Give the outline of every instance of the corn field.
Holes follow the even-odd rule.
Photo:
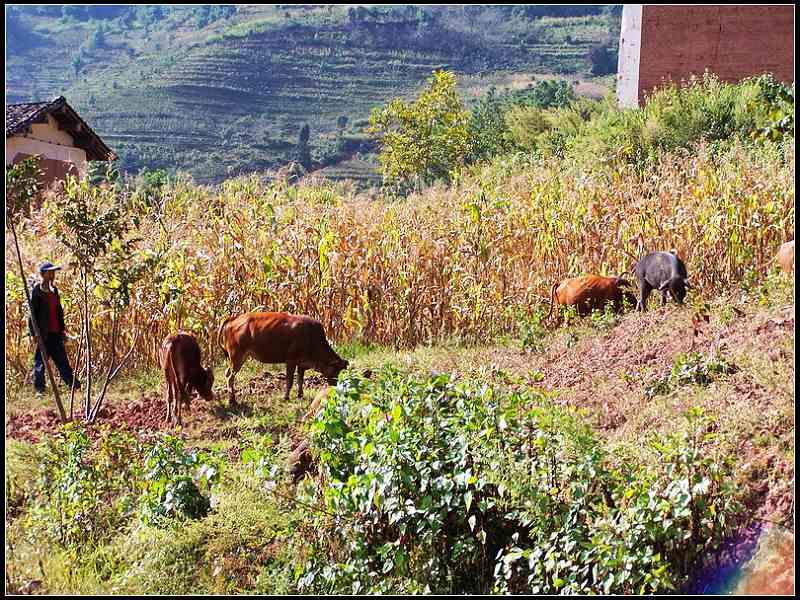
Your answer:
[[[398,348],[456,338],[468,343],[486,343],[500,335],[516,333],[520,321],[546,302],[553,281],[587,272],[612,275],[630,272],[636,260],[649,251],[675,249],[685,262],[696,293],[709,297],[738,284],[744,278],[764,275],[780,243],[794,237],[794,146],[731,147],[719,153],[708,147],[668,155],[639,171],[627,165],[604,164],[586,173],[558,161],[536,162],[522,156],[507,157],[462,173],[449,188],[435,187],[400,202],[359,197],[348,185],[311,181],[293,187],[282,181],[266,183],[256,176],[233,179],[212,190],[182,177],[162,188],[157,203],[141,218],[139,249],[164,251],[160,265],[141,282],[120,322],[119,353],[140,333],[129,368],[155,367],[162,338],[180,328],[196,333],[206,356],[218,364],[222,354],[216,343],[217,328],[227,316],[256,308],[310,315],[321,320],[333,344],[359,340]],[[30,374],[34,344],[28,336],[24,294],[6,241],[6,382],[20,382]],[[28,274],[44,259],[67,266],[71,258],[48,231],[48,203],[22,223],[20,243]],[[67,267],[57,276],[70,334],[79,333],[77,271]],[[110,355],[111,316],[100,312],[92,324],[99,361]],[[74,357],[75,341],[68,343],[68,352]]]

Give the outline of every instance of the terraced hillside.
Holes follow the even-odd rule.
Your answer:
[[[206,23],[197,14],[198,7],[163,8],[157,18],[148,13],[110,13],[114,18],[76,20],[58,15],[51,9],[21,9],[14,14],[16,27],[29,35],[16,35],[10,42],[6,71],[8,102],[63,94],[122,157],[125,170],[135,171],[143,167],[188,170],[199,182],[212,183],[232,174],[271,169],[292,159],[301,125],[310,125],[312,147],[337,129],[337,119],[347,117],[351,134],[360,132],[371,108],[398,96],[412,96],[432,70],[445,66],[466,77],[463,91],[468,99],[484,89],[486,80],[499,76],[534,79],[534,75],[559,73],[586,81],[589,67],[586,55],[591,46],[616,35],[614,20],[602,7],[586,7],[582,16],[528,18],[513,7],[396,7],[392,9],[367,9],[351,6],[303,7],[278,5],[267,7],[239,6],[236,12]],[[353,177],[367,182],[376,180],[370,161],[344,153],[336,165],[319,165],[333,178]]]

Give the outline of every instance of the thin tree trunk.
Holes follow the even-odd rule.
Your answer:
[[[107,372],[105,381],[89,417],[89,422],[93,422],[98,412],[106,393],[111,377],[113,370],[114,372],[116,354],[115,349],[118,320],[118,315],[116,310],[114,310],[112,320],[111,345],[109,368]]]
[[[101,393],[99,396],[94,409],[90,417],[89,422],[93,422],[102,404],[108,386],[116,377],[123,366],[127,363],[135,348],[141,330],[138,327],[133,341],[128,351],[113,371],[109,370],[105,384]]]
[[[81,337],[78,346],[78,354],[76,358],[74,372],[77,376],[80,366],[80,362],[83,357],[83,353],[85,338],[85,326],[82,326],[81,331]],[[75,377],[73,377],[70,396],[70,420],[74,419],[73,407],[76,388],[75,387]]]
[[[21,278],[25,292],[26,298],[31,316],[31,323],[40,353],[46,369],[60,417],[62,423],[66,423],[66,415],[52,371],[52,370],[41,333],[39,329],[37,320],[33,314],[31,303],[31,299],[26,280],[15,228],[12,218],[7,220],[11,227],[17,255]]]
[[[91,408],[91,394],[92,372],[91,335],[91,325],[89,313],[87,274],[84,269],[83,277],[84,299],[84,319],[86,331],[86,391],[84,409],[84,419],[88,420]]]

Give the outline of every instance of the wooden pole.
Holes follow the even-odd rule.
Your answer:
[[[41,356],[44,362],[57,407],[60,415],[61,422],[66,424],[67,420],[65,412],[53,374],[41,333],[39,329],[37,320],[32,310],[30,293],[28,289],[26,280],[15,228],[12,218],[7,220],[11,227],[14,239],[20,273],[31,317],[31,323]]]

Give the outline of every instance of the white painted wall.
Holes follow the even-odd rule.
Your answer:
[[[642,5],[625,5],[623,9],[618,59],[617,92],[618,105],[622,108],[634,108],[638,106],[638,96],[640,57],[642,25]]]

